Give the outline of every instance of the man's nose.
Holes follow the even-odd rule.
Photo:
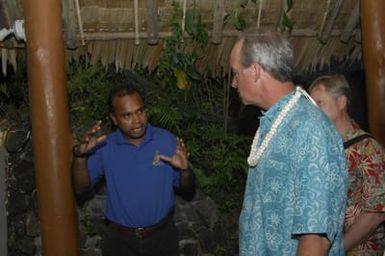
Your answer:
[[[132,116],[132,122],[136,123],[140,122],[141,118],[140,119],[140,114],[136,113],[135,112]]]

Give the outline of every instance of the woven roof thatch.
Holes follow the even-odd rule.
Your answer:
[[[332,59],[347,61],[361,61],[361,45],[359,15],[359,0],[226,0],[176,0],[185,14],[192,10],[198,11],[202,19],[202,23],[208,32],[209,36],[209,41],[200,53],[201,58],[196,63],[201,70],[210,70],[212,75],[223,75],[229,70],[229,54],[243,19],[247,28],[259,28],[280,29],[289,33],[295,50],[295,59],[296,67],[301,70],[321,68],[329,64]],[[171,34],[170,19],[174,11],[171,0],[63,0],[64,35],[68,61],[75,61],[86,55],[90,63],[114,64],[117,70],[128,69],[139,66],[154,69],[157,65],[164,46],[164,39]],[[0,4],[0,28],[9,28],[15,19],[23,19],[22,0],[2,0]],[[18,42],[12,37],[8,37],[5,41],[1,43],[3,64],[5,59],[15,67],[22,51],[24,43]],[[185,43],[187,47],[193,47],[186,32],[186,38]],[[181,18],[179,22],[182,28],[185,23]]]

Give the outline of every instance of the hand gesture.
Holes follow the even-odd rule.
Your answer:
[[[101,128],[101,126],[102,120],[97,120],[90,130],[87,131],[83,138],[78,145],[76,145],[74,150],[76,150],[75,155],[77,155],[81,156],[86,155],[95,148],[95,146],[102,142],[106,139],[107,135],[96,136],[96,134]]]
[[[158,155],[159,160],[162,160],[169,163],[176,168],[180,169],[180,170],[184,171],[188,169],[188,158],[189,154],[185,145],[185,144],[181,138],[177,138],[176,148],[176,152],[175,155],[171,156],[171,157],[163,155]]]

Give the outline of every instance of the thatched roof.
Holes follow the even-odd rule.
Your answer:
[[[176,0],[186,18],[193,10],[200,14],[202,24],[209,34],[209,40],[199,53],[200,57],[197,64],[201,70],[211,70],[213,75],[224,75],[229,69],[229,53],[239,30],[244,24],[246,28],[259,28],[279,29],[290,35],[295,51],[295,59],[296,67],[301,70],[322,68],[333,60],[352,61],[361,61],[361,45],[359,17],[359,0],[212,0]],[[175,10],[170,0],[63,0],[64,35],[68,61],[75,61],[85,55],[90,63],[114,64],[117,70],[128,69],[139,66],[154,69],[157,65],[164,46],[165,38],[172,35],[170,20]],[[22,0],[2,0],[0,4],[0,29],[11,27],[15,19],[23,19]],[[24,44],[9,35],[0,45],[2,52],[1,58],[15,67],[22,55]],[[186,47],[194,47],[186,31]],[[185,28],[187,22],[182,17],[178,21],[181,27]]]

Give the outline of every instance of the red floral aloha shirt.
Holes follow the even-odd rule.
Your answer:
[[[375,140],[371,138],[366,138],[346,149],[346,152],[349,164],[349,178],[350,180],[348,192],[348,204],[345,216],[345,221],[344,226],[346,232],[356,219],[363,210],[369,212],[385,212],[385,152],[383,147]],[[378,255],[382,256],[385,248],[385,224],[379,226],[375,232],[365,241],[349,252],[348,256]],[[351,127],[343,136],[344,141],[365,133],[364,131],[360,129],[357,123],[353,122]]]

